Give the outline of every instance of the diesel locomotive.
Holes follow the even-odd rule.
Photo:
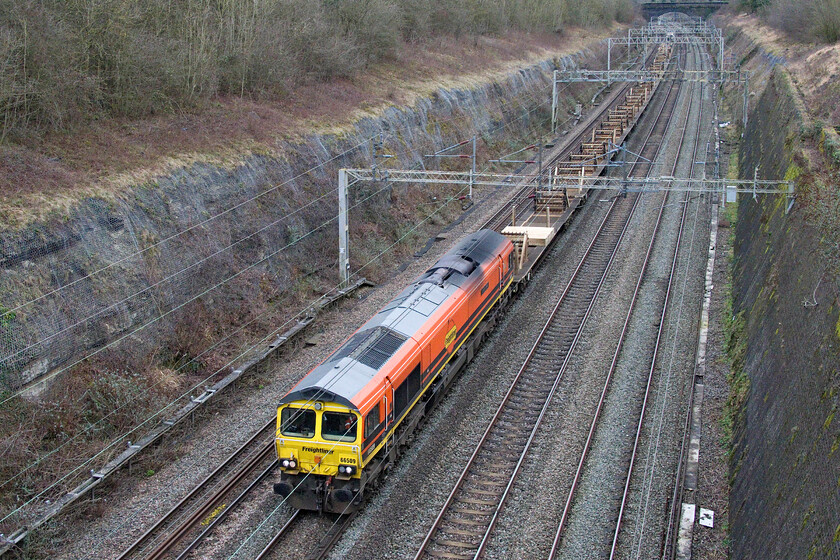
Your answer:
[[[280,480],[274,484],[274,492],[283,496],[293,508],[348,514],[360,508],[366,494],[398,456],[407,439],[446,390],[458,372],[470,359],[510,296],[515,262],[513,243],[493,230],[482,230],[466,237],[392,300],[282,398],[277,409],[276,452],[281,469]]]

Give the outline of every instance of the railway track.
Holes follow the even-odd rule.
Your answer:
[[[684,408],[685,412],[685,419],[679,440],[679,454],[676,464],[673,490],[669,498],[670,507],[667,516],[667,521],[664,531],[663,549],[662,558],[672,558],[675,553],[673,539],[678,532],[679,518],[678,513],[683,494],[683,476],[689,441],[689,430],[692,416],[691,412],[694,402],[694,391],[689,389],[687,404]],[[695,165],[700,163],[698,159],[698,147],[700,146],[701,128],[698,124],[690,172],[690,176],[695,175]],[[650,476],[645,471],[642,486],[643,494],[646,486],[649,495],[653,484],[653,465]],[[659,413],[659,423],[657,439],[661,436],[665,413],[663,408]],[[640,558],[643,534],[643,530],[638,538],[638,547],[634,558]],[[634,449],[639,446],[642,433],[638,432],[634,444]],[[702,124],[702,99],[698,122]],[[676,350],[676,334],[673,341],[672,353]],[[667,298],[671,297],[671,283],[669,282]],[[623,502],[629,500],[629,487]],[[646,520],[646,511],[642,517],[642,525]],[[680,329],[680,321],[678,317],[676,329]],[[619,513],[619,524],[623,518],[623,514]],[[616,528],[616,537],[617,539],[619,527]],[[702,98],[702,85],[701,87],[701,100]]]
[[[615,197],[592,242],[586,251],[494,416],[415,556],[415,560],[422,558],[479,558],[484,551],[509,493],[524,461],[558,385],[570,362],[571,356],[605,282],[640,198],[638,194],[628,199]],[[669,89],[645,140],[645,147],[655,134],[657,139],[650,143],[657,153],[678,97],[673,82],[669,82]],[[647,173],[653,163],[637,158],[633,169]]]
[[[663,339],[665,320],[671,301],[677,269],[679,253],[686,227],[688,211],[688,194],[686,194],[681,214],[679,228],[668,278],[668,282],[662,307],[656,341],[645,386],[645,391],[639,415],[633,443],[633,449],[626,472],[624,488],[611,548],[610,559],[614,559],[618,553],[620,533],[630,494],[632,478],[646,418],[651,392],[654,382],[654,375]],[[702,120],[702,96],[703,84],[699,87],[701,92],[697,119],[698,123],[696,130],[691,162],[697,162]],[[695,167],[692,163],[692,172]]]
[[[615,527],[610,540],[608,558],[612,560],[618,555],[619,537],[630,491],[630,487],[651,392],[654,381],[654,373],[662,339],[666,316],[668,312],[679,254],[686,223],[689,196],[687,192],[681,202],[682,209],[668,274],[666,291],[654,325],[658,323],[657,335],[649,354],[650,365],[647,376],[644,380],[644,390],[638,410],[633,442],[622,483],[622,493],[615,519]],[[569,520],[571,510],[605,402],[608,391],[619,361],[630,326],[630,322],[648,267],[663,214],[671,194],[666,192],[662,199],[657,218],[644,260],[607,375],[602,392],[591,421],[588,435],[579,459],[573,481],[568,493],[549,556],[551,560],[557,557],[563,533]],[[677,152],[669,175],[674,176],[680,161],[692,111],[688,110],[681,126]],[[697,124],[690,160],[696,162],[702,112],[702,99],[701,95],[696,118]],[[692,105],[695,97],[693,83],[689,98]],[[661,144],[651,143],[659,151]]]
[[[647,409],[654,380],[654,375],[662,341],[663,334],[672,294],[680,250],[685,229],[689,205],[688,202],[689,194],[685,193],[682,203],[682,210],[668,277],[668,282],[665,295],[659,315],[656,341],[652,351],[648,373],[645,383],[644,395],[637,420],[632,452],[627,467],[621,501],[610,551],[610,560],[614,559],[618,551],[618,541],[630,492],[630,486],[639,447],[642,431],[644,427]],[[700,126],[698,125],[692,157],[692,161],[696,161],[697,151],[699,140]],[[702,114],[702,100],[698,117],[698,123]],[[671,174],[673,175],[676,169],[676,161]],[[686,131],[683,127],[683,137]]]
[[[268,475],[277,466],[273,454],[273,436],[276,422],[273,418],[173,507],[119,556],[120,560],[138,558],[153,559],[184,555],[197,545],[197,540],[204,537],[235,504],[221,504],[229,495],[262,466],[259,476],[246,485],[245,491],[238,496],[237,500],[241,500],[244,493],[250,491],[254,485]],[[196,526],[213,516],[212,521],[199,538],[192,541],[182,551],[175,551],[176,547],[196,531]]]
[[[593,128],[601,122],[603,116],[623,103],[626,95],[632,84],[626,83],[618,88],[610,100],[603,104],[602,108],[588,117],[585,123],[573,137],[564,141],[561,146],[548,153],[543,167],[547,169],[559,161],[568,159],[569,154],[578,151],[583,141],[590,137]],[[534,196],[535,188],[533,184],[528,184],[519,188],[513,196],[500,209],[487,219],[480,229],[491,229],[499,231],[508,223],[510,217],[514,215],[519,220],[530,212],[530,199]],[[649,54],[647,62],[653,61],[655,55],[655,50]]]
[[[506,497],[519,471],[569,359],[613,262],[639,198],[635,196],[632,204],[623,204],[616,198],[589,247],[520,370],[417,553],[415,558],[470,558],[479,556],[484,548]],[[553,371],[556,375],[545,375]]]
[[[326,557],[355,518],[357,513],[334,516],[327,516],[327,520],[332,522],[323,533],[322,537],[315,546],[313,546],[306,556],[306,560],[321,560]],[[305,513],[297,510],[282,526],[275,535],[255,557],[255,560],[265,560],[272,557],[272,552],[291,532],[296,524],[300,522]],[[278,557],[284,557],[281,553]]]
[[[290,530],[290,529],[302,514],[300,510],[296,510],[293,514],[281,527],[277,533],[260,552],[255,558],[255,560],[262,560],[268,557],[275,547]]]
[[[119,556],[120,560],[135,559],[184,558],[198,547],[203,540],[241,503],[254,487],[276,468],[276,462],[273,458],[275,420],[273,418],[187,495],[174,506]],[[546,167],[559,160],[578,147],[580,143],[600,121],[603,115],[622,102],[629,85],[621,88],[603,108],[589,117],[586,126],[561,148],[552,153],[544,163]],[[500,230],[514,209],[519,215],[526,210],[535,187],[525,185],[497,212],[482,226]],[[320,542],[309,557],[318,558],[325,556],[352,520],[354,516],[342,516],[341,522],[333,523],[326,538]],[[300,521],[296,512],[257,557],[269,557],[272,550]],[[240,491],[233,500],[229,500],[238,488]]]

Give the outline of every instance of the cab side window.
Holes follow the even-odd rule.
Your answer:
[[[508,258],[509,263],[508,264],[508,268],[509,270],[513,270],[514,266],[514,252],[511,252],[509,255],[509,260]]]
[[[365,433],[364,431],[365,438],[369,438],[371,436],[376,433],[380,425],[380,415],[379,406],[377,405],[369,412],[365,419]]]

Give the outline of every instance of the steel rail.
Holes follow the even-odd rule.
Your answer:
[[[594,437],[612,378],[617,367],[618,361],[629,327],[630,320],[644,279],[659,229],[664,210],[670,193],[666,192],[662,199],[658,213],[657,218],[635,287],[634,291],[607,375],[590,426],[589,430],[563,510],[548,558],[552,560],[556,557],[560,544],[563,531],[569,518],[571,508]],[[681,149],[688,123],[688,111],[683,125],[679,144],[678,153]],[[661,139],[656,148],[656,157],[661,153],[663,145]],[[666,129],[673,115],[673,106],[666,120]],[[682,84],[673,98],[675,105]],[[673,89],[673,82],[670,82],[669,96]],[[657,117],[657,124],[660,123],[661,112]],[[676,157],[674,167],[680,158]],[[664,103],[662,110],[668,105]]]
[[[602,231],[606,231],[609,221],[618,205],[620,199],[616,198],[600,225],[598,232],[593,239],[561,296],[531,349],[522,366],[512,382],[501,403],[477,445],[444,505],[433,524],[416,555],[415,560],[421,558],[440,526],[442,521],[467,478],[470,470],[501,416],[513,393],[540,345],[543,338],[550,327],[559,310],[583,268],[598,241],[602,239],[599,235]],[[623,235],[630,220],[626,220],[621,232]],[[609,261],[611,263],[615,255],[616,250],[614,250]],[[521,456],[516,466],[517,470],[521,462]],[[579,329],[575,336],[575,342],[579,335]],[[638,202],[638,196],[634,202]],[[587,311],[592,308],[588,306]],[[533,439],[532,435],[529,440]]]
[[[638,195],[634,201],[633,208],[628,216],[621,233],[616,243],[607,265],[587,308],[586,313],[578,328],[575,337],[552,387],[545,400],[539,415],[518,460],[513,474],[508,482],[496,508],[475,555],[476,559],[482,555],[489,541],[490,536],[497,522],[502,509],[524,461],[538,432],[544,417],[552,401],[561,380],[567,369],[572,354],[578,343],[604,284],[623,240],[628,227],[639,201]],[[558,305],[552,315],[552,320],[559,307]],[[531,356],[536,349],[535,347],[526,361],[530,360]],[[538,341],[542,343],[542,333]]]
[[[353,513],[340,515],[326,532],[323,537],[318,543],[306,556],[306,560],[321,560],[327,557],[329,553],[340,538],[346,529],[359,513],[354,511]],[[269,555],[282,539],[290,532],[292,527],[301,517],[305,512],[297,509],[253,560],[262,560],[268,557]]]
[[[673,540],[679,520],[677,504],[681,504],[684,490],[683,485],[683,474],[685,465],[686,451],[688,447],[692,414],[692,410],[694,402],[694,389],[689,392],[686,410],[686,417],[683,425],[682,436],[680,440],[680,451],[677,462],[674,489],[672,493],[670,502],[671,506],[668,516],[668,525],[664,541],[662,559],[673,557]],[[694,373],[693,371],[692,378],[696,377],[696,357],[698,349],[695,345]],[[696,161],[696,149],[695,154],[694,161]]]
[[[188,523],[194,523],[196,517],[202,517],[197,512],[209,512],[221,496],[221,488],[229,489],[243,477],[242,464],[235,472],[233,477],[229,477],[217,487],[213,488],[237,463],[241,456],[265,437],[265,432],[274,429],[276,420],[272,419],[234,452],[229,457],[176,504],[122,553],[118,558],[122,560],[136,556],[161,533],[175,526],[175,530],[165,537],[162,543],[157,546],[150,558],[158,557],[163,551],[162,545],[167,544],[171,547],[175,540],[171,537],[176,533],[181,534],[185,533],[184,526]],[[184,511],[195,501],[199,499],[201,494],[211,488],[210,496],[204,496],[204,502],[188,516],[186,520],[177,518],[184,515]],[[244,463],[246,466],[252,463],[255,457],[264,458],[267,450],[271,451],[273,447],[273,438],[268,445],[260,448],[252,455],[251,460]]]
[[[667,554],[676,522],[674,504],[681,500],[682,492],[682,480],[681,476],[684,464],[686,440],[691,419],[691,411],[693,404],[694,391],[690,391],[685,422],[681,442],[680,451],[677,463],[674,487],[671,499],[671,510],[668,516],[668,525],[663,548],[663,559]],[[626,482],[625,490],[615,532],[613,544],[614,550],[617,544],[623,512],[629,491],[630,476],[632,475],[632,462],[635,458],[637,445],[640,439],[640,430],[638,430],[634,444],[634,451],[628,471],[628,478]],[[689,173],[690,177],[694,171],[694,166],[697,162],[697,155],[700,144],[700,138],[703,112],[702,107],[702,86],[701,88],[698,121],[695,137],[695,142],[692,157],[692,165]],[[674,270],[676,265],[677,253],[683,231],[683,224],[681,223],[679,235],[666,297],[666,302],[670,295]],[[657,340],[662,335],[665,312],[664,307]],[[655,366],[656,354],[651,364],[651,377]],[[682,220],[684,220],[687,209],[687,203],[684,208]],[[641,414],[640,426],[645,412],[643,407]],[[675,327],[679,330],[679,321]],[[611,552],[611,560],[615,554]],[[704,59],[701,57],[701,64]]]
[[[198,523],[212,515],[213,511],[218,507],[223,498],[256,469],[262,463],[270,457],[274,450],[273,445],[269,445],[252,456],[236,472],[232,477],[228,478],[222,486],[206,501],[189,515],[185,521],[179,525],[177,529],[166,536],[153,550],[146,558],[146,560],[157,560],[171,551],[174,546],[188,534]]]
[[[610,560],[615,560],[621,526],[630,490],[630,484],[644,425],[648,402],[653,381],[653,377],[664,331],[665,321],[671,300],[674,281],[682,239],[684,234],[688,210],[688,192],[684,201],[670,270],[668,283],[660,315],[659,325],[646,384],[644,396],[634,439],[633,449],[630,458],[626,476],[625,483],[610,552]],[[703,105],[702,96],[703,89],[701,84],[694,145],[691,156],[692,166],[692,172],[697,158],[703,112],[702,109]],[[673,168],[676,169],[676,160]]]
[[[348,527],[358,514],[358,511],[348,514],[344,514],[340,516],[327,532],[319,544],[307,555],[306,560],[321,560],[327,557],[329,553]]]
[[[183,560],[193,550],[214,530],[217,525],[221,523],[234,508],[238,506],[253,489],[278,467],[279,462],[275,459],[271,464],[244,489],[231,503],[226,505],[223,511],[217,515],[193,541],[177,556],[176,560]]]
[[[290,527],[295,523],[301,514],[301,510],[296,510],[276,534],[255,558],[255,560],[263,560],[273,549],[276,545],[283,537],[288,532]]]
[[[681,216],[665,297],[660,314],[659,325],[651,363],[646,383],[645,392],[635,434],[633,449],[630,458],[623,492],[610,552],[610,560],[614,560],[617,549],[619,535],[629,493],[631,479],[643,427],[657,359],[664,328],[665,319],[670,302],[676,266],[678,261],[679,251],[684,231],[688,206],[688,195],[686,195]]]
[[[422,557],[427,551],[436,534],[441,530],[442,522],[458,496],[479,456],[511,400],[527,371],[551,327],[555,326],[555,319],[577,280],[581,279],[581,273],[589,262],[597,243],[603,241],[610,221],[615,215],[621,199],[615,197],[607,214],[601,223],[597,232],[577,266],[570,280],[552,311],[550,316],[513,381],[450,494],[416,554],[415,559]],[[570,361],[570,357],[580,337],[587,320],[614,261],[631,218],[641,198],[637,195],[633,199],[632,206],[621,224],[621,230],[613,241],[612,248],[606,261],[599,270],[604,270],[594,288],[594,293],[584,302],[587,306],[582,317],[573,329],[573,336],[554,381],[544,398],[543,404],[514,466],[503,491],[496,502],[494,511],[479,514],[490,517],[480,543],[473,545],[476,557],[480,556],[484,550],[506,499],[533,441],[553,395]],[[657,115],[658,120],[667,101],[668,95]],[[588,273],[595,267],[586,267]],[[648,139],[655,127],[648,134]],[[441,546],[447,546],[446,541]],[[641,160],[637,159],[635,165]]]

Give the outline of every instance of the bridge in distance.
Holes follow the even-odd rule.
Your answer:
[[[640,5],[645,18],[649,20],[660,16],[670,12],[680,12],[695,16],[706,18],[710,16],[713,12],[728,5],[728,1],[716,0],[704,0],[682,1],[677,0],[673,1],[658,1],[642,2]]]

